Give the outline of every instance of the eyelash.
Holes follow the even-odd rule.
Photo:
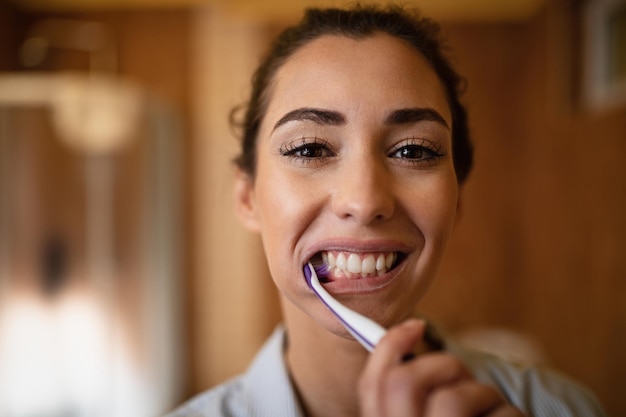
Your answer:
[[[279,150],[280,154],[284,156],[299,160],[300,162],[307,163],[316,161],[319,162],[335,154],[330,149],[330,145],[327,141],[317,137],[303,137],[282,146]],[[310,151],[311,155],[304,155]]]
[[[398,144],[386,155],[391,158],[404,160],[402,162],[412,165],[429,165],[434,163],[445,155],[442,151],[440,146],[424,138],[411,137],[404,140]],[[325,140],[317,137],[303,137],[283,145],[279,150],[281,155],[297,160],[302,163],[322,162],[326,159],[335,155],[331,148],[330,144]],[[393,156],[402,152],[410,152],[414,155],[406,156]]]
[[[423,138],[412,137],[405,140],[395,146],[387,156],[405,160],[407,164],[418,165],[428,165],[434,163],[446,155],[442,151],[441,146]],[[420,156],[410,156],[406,157],[400,156],[396,157],[395,155],[404,151],[410,151],[413,153],[418,153]]]

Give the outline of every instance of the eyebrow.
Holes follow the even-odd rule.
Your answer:
[[[274,130],[287,123],[293,121],[303,121],[305,120],[312,121],[318,124],[325,125],[341,125],[346,123],[345,116],[339,112],[313,108],[300,108],[289,112],[282,117],[274,126]]]
[[[341,125],[346,123],[346,119],[344,115],[336,111],[313,108],[300,108],[289,112],[282,117],[275,125],[273,130],[291,121],[310,121],[322,125]],[[385,119],[385,125],[399,125],[415,123],[422,121],[434,121],[450,129],[448,124],[440,113],[431,108],[405,108],[392,111]]]
[[[450,127],[441,114],[432,108],[407,108],[405,109],[398,109],[389,114],[385,120],[385,124],[390,125],[398,125],[409,124],[424,121],[433,121],[443,125],[450,130]]]

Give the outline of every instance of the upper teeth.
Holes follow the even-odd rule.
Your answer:
[[[361,276],[377,275],[381,275],[387,272],[391,267],[395,261],[397,256],[395,252],[387,253],[360,253],[338,252],[322,252],[323,263],[328,266],[330,273],[336,277],[340,277],[344,276],[350,278],[357,274]]]

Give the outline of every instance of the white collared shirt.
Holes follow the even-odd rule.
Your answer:
[[[279,326],[261,349],[248,369],[245,373],[193,398],[166,417],[304,417],[300,407],[283,358],[283,348],[286,335],[283,327]],[[474,375],[477,380],[497,387],[510,403],[521,409],[528,417],[606,417],[605,413],[594,396],[588,391],[570,380],[551,371],[533,367],[521,367],[508,363],[489,355],[461,348],[446,341],[446,350],[460,358]]]

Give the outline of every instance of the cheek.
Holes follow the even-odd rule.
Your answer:
[[[439,249],[443,250],[454,225],[458,200],[458,187],[455,176],[449,175],[434,178],[430,181],[419,184],[419,192],[414,193],[410,202],[411,212],[412,217],[424,235],[427,245],[433,249]]]
[[[267,170],[267,172],[261,175],[257,184],[257,195],[260,219],[265,228],[265,232],[270,235],[274,232],[273,228],[289,230],[297,227],[298,223],[306,217],[306,208],[310,206],[311,196],[305,191],[308,189],[291,176],[272,170]]]
[[[317,203],[314,192],[309,192],[310,188],[295,177],[279,170],[268,167],[258,172],[256,189],[257,197],[257,205],[261,229],[261,236],[271,272],[277,282],[281,280],[281,277],[293,275],[296,258],[294,254],[300,237],[307,227],[315,217]]]

